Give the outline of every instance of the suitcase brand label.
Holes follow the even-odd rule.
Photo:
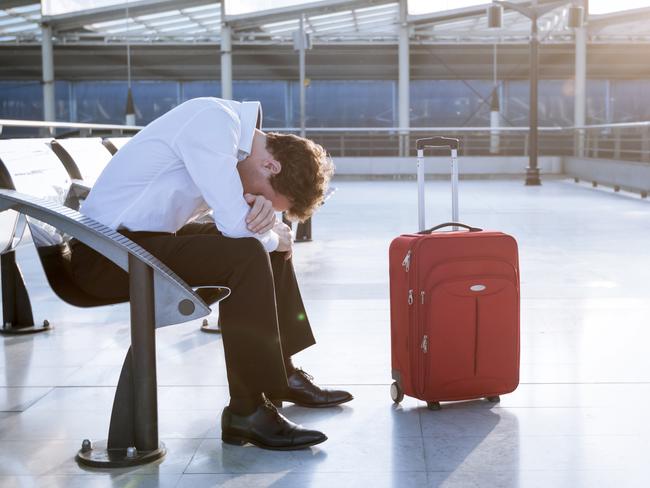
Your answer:
[[[480,292],[485,290],[486,288],[486,286],[481,284],[475,284],[477,285],[472,285],[470,288],[471,291],[476,292]]]

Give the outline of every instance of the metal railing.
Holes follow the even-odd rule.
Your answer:
[[[321,128],[306,128],[307,136],[322,145],[335,157],[376,156],[399,156],[400,139],[406,142],[405,146],[410,148],[409,155],[415,154],[415,139],[433,134],[442,134],[462,139],[462,155],[488,156],[492,155],[525,156],[528,152],[528,127],[355,127]],[[539,155],[578,156],[650,162],[650,121],[638,122],[588,125],[567,127],[547,126],[539,128]],[[54,137],[98,135],[118,135],[136,133],[142,126],[64,122],[31,121],[0,119],[0,137],[4,138],[48,135]],[[299,133],[301,129],[294,127],[266,128],[271,131]]]
[[[15,120],[13,119],[0,119],[0,138],[7,138],[25,136],[64,136],[71,135],[88,136],[93,134],[105,134],[118,135],[134,133],[142,129],[144,126],[109,124],[83,123],[73,122],[45,121]],[[16,130],[6,130],[7,128]],[[64,132],[60,129],[66,129]]]

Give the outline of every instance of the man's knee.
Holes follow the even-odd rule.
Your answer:
[[[263,257],[266,259],[268,253],[261,242],[257,239],[252,237],[246,237],[237,239],[237,244],[243,254],[248,256],[255,257]]]
[[[255,238],[239,238],[236,243],[238,250],[245,262],[249,264],[249,266],[255,269],[262,268],[268,268],[270,263],[269,258],[269,254],[259,240]]]

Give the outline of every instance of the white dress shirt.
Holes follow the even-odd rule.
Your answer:
[[[138,133],[114,156],[100,175],[81,208],[82,213],[114,229],[141,231],[175,232],[211,208],[216,226],[223,235],[234,238],[254,237],[260,240],[268,252],[274,251],[278,247],[279,237],[273,230],[258,235],[248,230],[245,221],[250,209],[243,196],[243,186],[237,170],[237,162],[250,155],[255,128],[261,126],[261,106],[259,102],[239,102],[206,97],[193,99],[183,103],[152,122]]]

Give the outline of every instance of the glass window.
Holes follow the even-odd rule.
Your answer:
[[[286,100],[288,96],[287,89],[287,82],[283,81],[235,81],[233,84],[233,98],[238,101],[260,101],[263,108],[263,126],[267,128],[281,128],[286,126],[287,120]]]
[[[125,114],[128,88],[125,81],[85,81],[75,83],[74,94],[78,122],[123,124],[125,120]],[[178,82],[141,81],[143,80],[133,81],[132,90],[136,114],[136,124],[145,125],[177,105],[179,101]]]
[[[395,125],[395,119],[394,100],[395,96],[395,82],[388,80],[355,80],[351,81],[312,81],[306,90],[306,127],[390,127]],[[297,82],[293,82],[291,88],[291,100],[293,116],[292,125],[298,127],[300,123],[299,87]]]
[[[480,126],[489,125],[490,97],[493,87],[493,82],[485,80],[470,80],[465,83],[458,80],[412,80],[410,86],[410,118],[412,127],[457,126]]]
[[[42,110],[43,104],[41,83],[28,81],[10,81],[6,82],[0,82],[0,117],[11,119],[36,120],[42,120],[43,116]]]
[[[609,96],[609,88],[610,82],[607,80],[587,80],[586,91],[586,124],[598,124],[609,123],[613,120],[608,100]]]
[[[212,97],[221,97],[221,83],[217,81],[184,81],[182,84],[182,101],[184,101],[195,98],[211,96]]]
[[[650,80],[617,80],[611,82],[611,102],[613,121],[618,122],[630,122],[650,120],[650,106],[643,101],[650,99]]]
[[[574,117],[574,87],[573,80],[540,80],[538,87],[538,122],[540,126],[568,126],[573,125]],[[529,88],[530,84],[528,80],[513,80],[506,82],[503,114],[511,126],[527,126],[529,122]]]
[[[174,81],[143,81],[140,80],[133,82],[132,91],[136,114],[136,124],[143,125],[147,124],[172,109],[180,103],[179,90],[179,83]]]
[[[127,97],[127,83],[124,81],[81,81],[75,83],[74,92],[74,99],[76,107],[77,119],[80,122],[125,124],[125,112]]]

